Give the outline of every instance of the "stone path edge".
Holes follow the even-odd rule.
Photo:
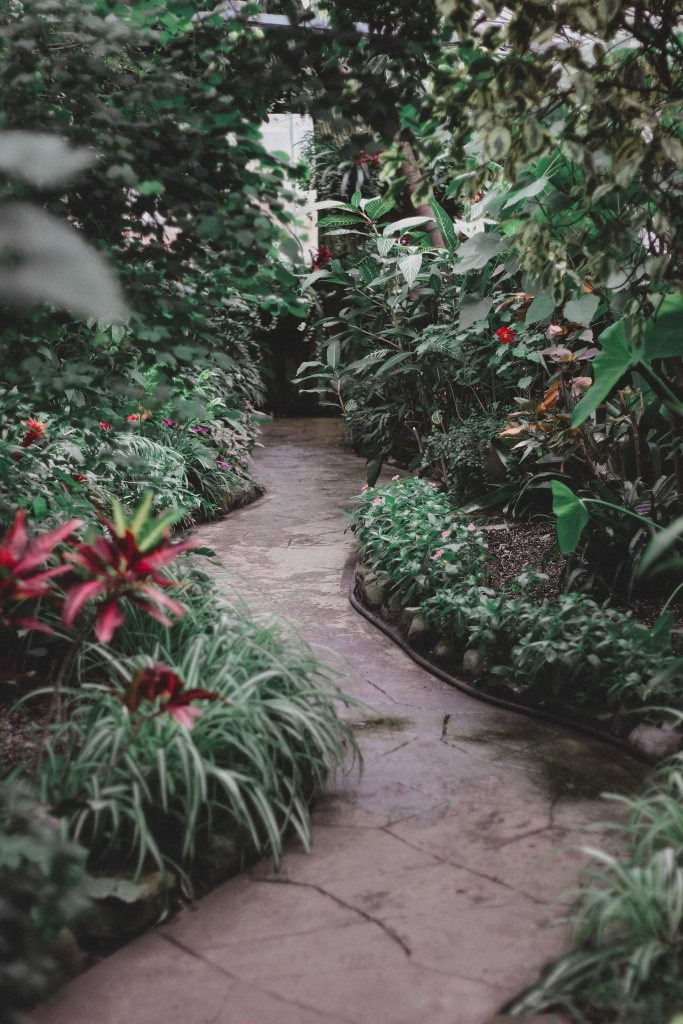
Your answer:
[[[394,628],[367,608],[356,595],[357,584],[354,571],[349,588],[349,602],[355,610],[394,642],[415,662],[426,671],[469,696],[487,704],[531,718],[583,734],[629,754],[634,759],[652,766],[658,765],[660,760],[646,753],[627,741],[593,728],[575,720],[532,708],[488,694],[451,675],[421,656]],[[356,558],[355,566],[360,563]]]

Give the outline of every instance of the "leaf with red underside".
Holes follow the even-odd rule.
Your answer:
[[[62,618],[67,628],[71,628],[76,617],[87,602],[105,592],[107,588],[106,580],[94,580],[72,585],[68,592],[62,608]]]
[[[5,552],[16,562],[18,562],[25,550],[28,542],[28,537],[26,529],[26,516],[24,511],[20,508],[16,513],[14,521],[11,527],[5,535],[0,546],[0,550]]]
[[[16,573],[25,573],[41,565],[49,556],[56,545],[71,536],[76,528],[81,525],[82,519],[73,519],[58,527],[42,534],[34,539],[29,546],[28,551],[21,557],[16,569]]]
[[[116,599],[112,599],[100,605],[97,610],[97,626],[95,632],[97,640],[101,643],[108,643],[112,638],[116,629],[124,622],[124,613]]]

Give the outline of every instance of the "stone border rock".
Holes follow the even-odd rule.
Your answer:
[[[418,608],[405,608],[395,599],[385,600],[376,576],[370,567],[357,560],[349,591],[349,600],[353,608],[386,635],[420,666],[433,675],[469,696],[488,704],[579,733],[608,744],[649,765],[656,765],[676,751],[666,751],[656,754],[649,753],[625,740],[577,721],[497,697],[477,688],[454,676],[425,658],[415,648],[416,644],[424,648],[433,647],[433,655],[443,645],[441,656],[447,658],[452,650],[447,642],[428,629]],[[477,651],[466,651],[462,666],[476,677],[486,671],[485,659],[480,659]],[[361,583],[366,604],[360,600],[356,592]],[[379,617],[371,608],[381,609],[386,618]],[[464,664],[468,654],[477,656],[470,658],[471,664]],[[397,629],[396,625],[400,626],[406,637]]]

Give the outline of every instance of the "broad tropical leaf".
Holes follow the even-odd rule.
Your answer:
[[[556,480],[551,480],[551,487],[553,498],[553,511],[557,518],[556,529],[561,552],[566,555],[573,553],[579,542],[581,534],[589,518],[589,514],[581,500],[563,482]]]

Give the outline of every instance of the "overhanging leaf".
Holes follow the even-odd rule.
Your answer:
[[[415,216],[404,218],[398,221],[391,223],[382,229],[385,237],[398,232],[402,233],[409,228],[418,226],[429,222],[432,218],[424,216]]]
[[[10,177],[40,188],[49,188],[66,183],[94,164],[97,158],[94,151],[86,147],[72,148],[65,139],[57,135],[26,131],[0,131],[0,171]]]
[[[553,479],[550,484],[553,497],[553,511],[557,518],[557,536],[561,552],[566,555],[573,553],[579,542],[581,534],[589,519],[589,515],[582,501],[563,482]]]
[[[599,339],[602,349],[593,362],[594,382],[573,410],[571,425],[575,428],[581,425],[597,408],[615,386],[634,361],[634,353],[627,340],[623,318],[603,332]]]
[[[120,321],[126,317],[127,312],[119,284],[103,257],[84,240],[83,236],[68,224],[29,204],[6,203],[0,205],[0,299],[13,304],[30,305],[47,303],[85,315]]]

